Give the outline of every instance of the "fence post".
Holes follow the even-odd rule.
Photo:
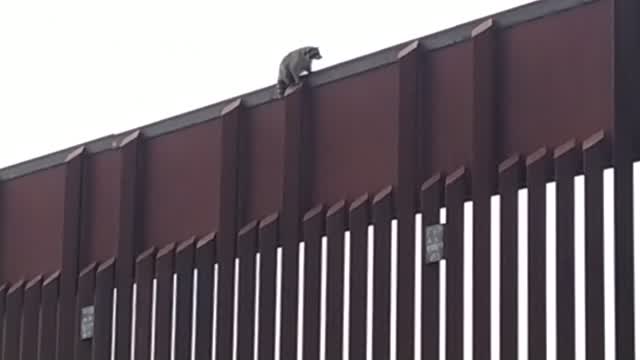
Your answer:
[[[547,344],[546,337],[546,313],[547,309],[546,301],[546,184],[552,173],[551,160],[550,155],[546,148],[542,148],[527,157],[526,162],[527,170],[526,177],[528,192],[528,286],[529,358],[545,360],[547,352],[546,348]]]
[[[586,331],[586,353],[593,359],[605,360],[605,340],[604,265],[603,259],[604,249],[604,225],[603,172],[606,165],[610,163],[610,146],[604,132],[600,132],[583,142],[585,183],[584,187],[585,205],[585,263]]]
[[[93,306],[95,298],[96,268],[96,263],[94,262],[89,265],[80,273],[78,283],[78,290],[76,308],[75,312],[77,315],[73,330],[73,336],[75,340],[75,358],[79,360],[90,359],[91,357],[94,338],[83,340],[81,337],[81,315],[83,307],[88,306]]]
[[[614,105],[613,132],[614,193],[615,263],[615,313],[616,357],[630,359],[635,357],[634,296],[634,270],[633,257],[634,251],[633,212],[633,169],[632,164],[634,153],[639,153],[640,147],[633,148],[633,141],[640,128],[637,124],[640,117],[640,105],[636,99],[640,91],[640,70],[637,66],[640,62],[640,43],[637,38],[640,33],[640,2],[632,0],[612,0],[614,49],[613,78]]]
[[[307,142],[307,133],[309,120],[309,89],[304,85],[286,89],[284,103],[285,117],[283,181],[280,231],[282,250],[281,332],[280,351],[282,360],[295,360],[297,355],[298,295],[298,287],[299,245],[302,233],[302,218],[308,202],[308,173],[310,169]]]
[[[9,284],[3,284],[0,288],[0,339],[4,339],[5,335],[5,330],[7,314],[6,309],[6,298],[9,287]],[[0,340],[0,359],[5,359],[4,354],[4,347],[5,349],[4,341]],[[52,329],[51,334],[56,334],[55,329]],[[52,336],[54,339],[56,338]],[[56,299],[57,302],[57,296]]]
[[[38,360],[56,360],[56,347],[58,332],[58,313],[59,283],[60,273],[56,272],[47,278],[43,283],[42,298],[42,307],[40,317],[40,330],[41,336],[38,348],[39,355]],[[6,290],[0,290],[0,310],[4,310],[4,294]]]
[[[557,358],[571,360],[575,359],[575,257],[574,253],[575,247],[574,214],[575,210],[574,177],[577,175],[581,158],[575,140],[571,140],[555,149],[554,154],[556,189],[556,271],[557,335]]]
[[[422,359],[439,359],[440,343],[439,339],[440,335],[440,277],[439,264],[426,264],[424,260],[424,255],[426,248],[423,240],[423,254],[420,254],[420,261],[422,269],[422,332],[421,336],[422,346]],[[420,197],[421,201],[422,222],[423,230],[426,226],[440,223],[440,209],[443,204],[444,196],[443,180],[441,174],[436,174],[428,180],[422,185]]]
[[[214,265],[216,261],[216,239],[216,233],[212,232],[204,236],[198,241],[196,251],[196,265],[198,270],[197,285],[197,291],[196,346],[195,344],[196,359],[211,359],[212,355],[212,339],[213,305],[214,273]]]
[[[367,315],[367,273],[368,243],[368,226],[370,221],[369,208],[369,196],[367,194],[360,197],[351,204],[349,211],[350,249],[350,291],[349,295],[350,299],[349,305],[349,360],[365,360],[367,351],[366,333],[367,329],[366,319]]]
[[[397,261],[397,278],[402,280],[397,282],[397,340],[396,355],[398,359],[408,359],[414,356],[414,342],[415,260],[415,216],[417,205],[418,181],[420,164],[418,162],[418,103],[420,80],[419,72],[420,66],[420,47],[418,41],[414,41],[397,54],[398,78],[398,110],[397,159],[397,180],[396,213],[398,222]]]
[[[4,359],[7,360],[20,358],[20,344],[22,329],[22,316],[24,300],[24,281],[21,280],[7,291],[6,302],[5,332],[4,343]],[[70,335],[73,337],[73,331]]]
[[[372,356],[374,360],[387,360],[391,357],[390,350],[390,291],[391,269],[391,221],[394,216],[393,197],[393,191],[392,187],[387,187],[376,194],[373,201],[374,245],[374,266],[373,303]]]
[[[75,309],[76,305],[77,278],[79,271],[79,246],[81,231],[81,216],[82,188],[84,169],[85,147],[80,147],[69,154],[65,161],[66,170],[65,175],[65,181],[62,259],[60,283],[60,296],[58,330],[58,359],[74,360],[74,333],[76,317]]]
[[[273,360],[275,356],[275,336],[276,276],[278,236],[278,213],[269,216],[261,221],[259,231],[260,271],[260,284],[259,297],[260,311],[259,315],[258,352],[260,360]]]
[[[216,346],[216,359],[231,359],[233,352],[232,346],[234,298],[234,264],[236,252],[236,239],[238,227],[238,176],[239,164],[238,157],[240,125],[242,118],[242,99],[237,99],[225,107],[221,112],[222,130],[221,138],[220,201],[220,207],[218,223],[218,233],[219,237],[216,242],[218,263],[217,335]]]
[[[153,293],[153,280],[155,275],[156,248],[151,248],[137,256],[136,262],[135,275],[136,288],[136,320],[135,345],[135,354],[134,359],[149,359],[150,357],[152,315]]]
[[[247,225],[239,232],[238,239],[239,274],[238,285],[238,294],[237,347],[237,360],[254,360],[254,343],[255,329],[254,325],[255,313],[256,261],[258,229],[258,223],[254,221]]]
[[[327,262],[326,281],[328,285],[326,291],[326,331],[325,335],[326,345],[325,353],[327,359],[342,360],[344,339],[343,328],[344,302],[344,257],[345,235],[347,224],[347,214],[345,201],[341,201],[334,205],[327,211],[326,229],[327,237]]]
[[[496,155],[498,147],[496,131],[496,74],[496,26],[492,19],[488,19],[472,30],[472,103],[472,167],[473,231],[473,351],[475,360],[489,360],[491,356],[490,338],[491,332],[491,303],[490,298],[491,278],[490,274],[491,254],[490,238],[491,210],[490,198],[496,189]]]
[[[144,185],[144,140],[142,133],[138,130],[125,137],[120,144],[119,205],[119,217],[117,235],[117,252],[116,275],[117,297],[116,332],[116,342],[115,355],[117,360],[129,360],[131,355],[132,297],[133,278],[134,274],[135,258],[141,249],[143,225],[142,207],[143,193],[140,188]]]
[[[518,253],[518,190],[524,183],[525,172],[521,156],[516,154],[501,163],[499,167],[500,220],[500,353],[501,359],[517,359],[518,355]]]
[[[304,274],[304,306],[303,359],[308,360],[319,360],[320,352],[320,319],[321,279],[322,245],[322,237],[324,233],[325,225],[324,223],[325,213],[323,206],[317,206],[305,214],[304,221],[304,235],[305,251]]]
[[[173,284],[175,265],[175,244],[172,243],[166,246],[159,251],[156,258],[156,277],[157,281],[156,300],[155,344],[155,360],[167,360],[172,359],[171,352],[171,343],[172,321]]]
[[[39,334],[40,326],[40,316],[43,275],[41,275],[33,279],[26,285],[24,305],[23,326],[23,331],[21,345],[21,360],[38,360],[38,347],[40,336],[53,336],[49,334]]]
[[[466,168],[462,167],[447,177],[445,190],[446,212],[445,252],[447,261],[446,280],[446,360],[463,360],[463,355],[463,273],[464,255],[463,248],[464,226],[464,202],[468,195],[468,172]]]
[[[191,360],[192,342],[193,287],[193,283],[195,259],[195,237],[192,237],[179,245],[176,251],[176,275],[177,279],[176,300],[175,306],[176,310],[176,321],[175,330],[177,334],[175,344],[175,360]]]
[[[115,275],[115,259],[111,258],[103,263],[99,266],[96,273],[95,308],[95,326],[93,346],[92,360],[111,360],[113,315]]]
[[[196,309],[197,316],[196,319],[196,359],[211,359],[212,352],[211,345],[213,330],[213,295],[214,265],[216,261],[216,232],[211,232],[201,238],[198,242],[196,249],[196,265],[198,269],[198,289]]]

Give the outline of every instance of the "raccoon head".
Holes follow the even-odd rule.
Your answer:
[[[315,47],[307,47],[304,51],[303,53],[305,57],[306,57],[309,59],[318,59],[316,60],[322,59],[322,57],[319,51],[319,48]]]

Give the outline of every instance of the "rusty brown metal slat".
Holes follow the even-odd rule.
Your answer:
[[[236,350],[238,360],[254,360],[255,313],[256,301],[255,295],[256,281],[256,260],[258,236],[258,223],[255,221],[247,225],[239,232],[238,239],[239,272],[238,297],[237,349]]]
[[[4,343],[4,359],[20,359],[20,346],[22,323],[22,316],[24,300],[24,281],[21,280],[9,289],[6,296],[6,309]]]
[[[325,355],[327,359],[341,360],[343,356],[343,343],[344,339],[343,328],[344,304],[344,271],[345,267],[344,260],[345,233],[347,224],[347,211],[345,202],[341,201],[330,208],[327,212],[327,218],[326,222],[327,230],[327,275],[326,304]]]
[[[298,301],[299,253],[299,245],[302,235],[302,220],[308,196],[307,181],[310,158],[306,152],[307,143],[308,115],[308,98],[306,86],[293,87],[286,90],[283,105],[285,109],[285,125],[283,154],[284,164],[283,168],[282,209],[280,216],[280,239],[282,247],[281,326],[280,346],[281,359],[286,360],[296,360],[297,353]]]
[[[232,102],[224,108],[221,115],[222,127],[220,157],[221,155],[221,171],[220,192],[220,206],[218,226],[218,238],[216,242],[218,262],[217,320],[216,345],[216,359],[230,359],[233,353],[232,343],[233,327],[235,259],[238,213],[238,164],[240,123],[242,119],[242,103],[239,99]]]
[[[96,281],[96,263],[92,263],[85,268],[79,275],[77,300],[75,313],[77,314],[76,320],[77,320],[73,330],[75,341],[75,358],[79,360],[91,359],[94,338],[86,339],[81,339],[81,329],[80,325],[81,321],[81,312],[84,307],[94,306],[95,289]]]
[[[547,334],[546,327],[547,323],[546,318],[546,231],[546,183],[551,175],[551,160],[550,155],[546,148],[542,148],[528,156],[526,162],[527,170],[528,206],[528,290],[529,352],[529,358],[542,360],[546,359]]]
[[[603,171],[608,161],[609,152],[607,140],[603,133],[598,133],[583,143],[583,162],[585,178],[584,194],[585,198],[585,257],[586,335],[586,352],[588,360],[603,360],[605,355],[604,270],[604,224]]]
[[[446,178],[445,198],[447,222],[445,236],[447,265],[446,276],[446,301],[447,305],[445,317],[446,321],[446,360],[462,360],[463,356],[463,266],[464,262],[463,251],[463,236],[464,212],[463,205],[468,192],[468,172],[465,168],[461,168]]]
[[[21,360],[38,360],[38,345],[40,341],[39,331],[40,327],[40,310],[42,294],[42,285],[43,279],[41,274],[29,282],[26,287],[24,301],[23,327],[23,331],[21,347]],[[44,334],[44,336],[51,336],[48,334]]]
[[[575,257],[574,252],[575,248],[574,213],[575,204],[574,183],[574,178],[577,174],[580,167],[580,152],[574,140],[557,147],[554,154],[556,189],[556,269],[557,337],[557,359],[575,360]]]
[[[417,160],[418,142],[418,91],[421,78],[418,74],[420,61],[420,48],[418,42],[413,42],[399,52],[397,56],[398,76],[398,101],[397,180],[398,186],[396,190],[396,214],[398,218],[397,257],[397,277],[403,281],[397,281],[397,339],[396,356],[400,359],[414,358],[414,338],[415,264],[415,214],[417,203],[417,181],[419,165]]]
[[[81,234],[81,214],[82,186],[84,171],[84,161],[86,153],[84,147],[80,147],[69,154],[66,159],[65,179],[63,239],[62,250],[62,263],[60,281],[60,292],[58,340],[57,350],[59,359],[74,360],[74,333],[76,317],[75,309],[76,305],[77,278],[79,270],[79,238]]]
[[[272,214],[261,221],[259,232],[260,272],[260,279],[259,302],[260,310],[259,314],[258,349],[259,358],[266,360],[273,360],[275,356],[275,323],[276,289],[276,269],[278,238],[278,227],[279,219],[277,214]]]
[[[136,257],[141,250],[142,234],[142,197],[144,192],[140,190],[144,183],[144,172],[146,159],[144,149],[144,138],[141,131],[135,131],[123,139],[119,145],[120,158],[119,191],[119,208],[117,250],[118,260],[116,264],[117,305],[116,322],[116,343],[115,352],[117,360],[129,360],[131,351],[132,296],[135,264]]]
[[[216,260],[215,245],[215,240],[216,234],[214,232],[205,236],[198,241],[196,252],[196,265],[198,270],[197,287],[197,298],[196,311],[197,315],[196,322],[196,342],[195,347],[196,359],[211,359],[212,355],[213,315],[214,266]]]
[[[40,339],[38,350],[39,353],[38,360],[56,360],[56,351],[58,311],[59,285],[60,272],[56,272],[47,278],[43,283],[42,296],[41,321],[40,331],[42,335]],[[0,290],[0,309],[4,310],[5,289]]]
[[[369,195],[363,195],[353,202],[350,207],[349,212],[350,246],[350,271],[349,334],[349,360],[362,360],[366,359],[367,341],[366,342],[367,291],[368,226],[370,221],[369,208]]]
[[[92,360],[111,360],[111,354],[114,300],[115,276],[115,270],[116,266],[114,257],[104,262],[98,267],[96,275],[95,294],[95,328],[94,332]]]
[[[472,111],[472,144],[473,156],[472,165],[473,231],[473,350],[474,360],[491,360],[490,338],[491,312],[491,301],[490,297],[491,279],[490,273],[491,257],[490,231],[491,217],[491,209],[490,196],[496,191],[496,157],[498,144],[495,140],[497,106],[496,87],[497,79],[496,62],[497,26],[490,18],[472,30],[471,62],[472,70],[472,90],[473,94]]]
[[[616,357],[630,359],[635,358],[634,270],[633,174],[633,165],[634,143],[639,128],[637,124],[640,117],[640,105],[636,97],[640,90],[640,72],[638,68],[640,61],[640,44],[637,39],[640,28],[640,2],[632,0],[611,0],[611,7],[613,18],[612,30],[613,34],[613,132],[614,138],[612,155],[614,170],[614,217],[615,295],[615,329]]]
[[[440,277],[439,264],[427,264],[422,260],[427,248],[423,248],[423,253],[420,258],[422,269],[422,301],[421,305],[422,311],[421,323],[422,332],[421,336],[422,346],[422,360],[439,358],[440,344]],[[426,226],[440,223],[440,209],[443,205],[444,196],[443,179],[441,175],[437,174],[432,177],[423,184],[421,188],[420,198],[423,230]]]
[[[157,281],[156,300],[155,349],[155,360],[167,360],[171,359],[171,341],[172,319],[171,321],[172,311],[174,274],[175,268],[175,244],[169,244],[159,251],[156,258],[156,277]]]
[[[374,260],[373,309],[373,323],[372,336],[373,348],[372,355],[374,360],[387,360],[390,355],[390,292],[391,270],[391,221],[393,217],[393,207],[392,188],[388,187],[377,193],[373,201],[374,245]]]
[[[518,250],[518,189],[524,182],[524,165],[520,155],[514,155],[499,165],[500,219],[500,323],[500,349],[501,359],[508,360],[518,360]]]
[[[9,284],[3,284],[0,288],[0,339],[4,339],[7,312],[6,314],[6,296],[9,289]],[[0,341],[0,359],[4,359],[4,341]],[[54,333],[55,329],[50,332]]]
[[[135,274],[136,292],[136,301],[135,305],[136,317],[136,329],[134,342],[135,344],[135,359],[150,359],[152,312],[151,314],[153,299],[153,281],[155,274],[156,248],[151,248],[137,256],[136,262]]]
[[[193,298],[193,283],[195,259],[195,236],[179,245],[176,251],[176,257],[175,262],[177,279],[176,300],[176,322],[175,329],[176,333],[175,350],[175,360],[191,360],[192,330]]]
[[[321,313],[320,309],[321,289],[322,242],[325,226],[324,222],[325,216],[324,206],[317,206],[306,214],[303,222],[303,226],[305,250],[304,271],[304,308],[303,321],[304,325],[303,336],[303,358],[307,360],[319,360],[320,356],[320,327]]]

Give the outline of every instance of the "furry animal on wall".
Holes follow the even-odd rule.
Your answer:
[[[292,51],[285,56],[280,63],[277,83],[276,88],[276,93],[277,97],[282,97],[288,87],[301,83],[301,76],[303,72],[310,73],[312,60],[318,60],[322,58],[318,48],[319,47],[307,46]]]

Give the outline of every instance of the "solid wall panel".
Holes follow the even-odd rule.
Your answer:
[[[284,136],[284,108],[280,102],[272,102],[249,109],[245,113],[245,128],[248,138],[241,140],[241,145],[245,147],[246,154],[245,158],[246,164],[241,175],[243,186],[240,190],[242,205],[244,209],[241,224],[245,224],[253,220],[259,220],[278,210],[281,205],[281,195],[279,191],[282,187],[283,181],[282,177]]]
[[[144,187],[144,249],[153,245],[161,246],[174,241],[180,241],[194,234],[205,234],[216,228],[219,208],[220,156],[220,120],[217,119],[183,130],[147,140],[145,144],[146,160],[146,179]]]
[[[310,175],[312,192],[311,204],[329,204],[345,199],[352,199],[366,192],[376,192],[396,180],[397,137],[397,66],[393,64],[363,74],[311,89],[311,98],[312,118],[310,122],[311,161],[313,168]]]
[[[2,217],[2,226],[0,226],[0,276],[3,281],[16,281],[20,279],[33,277],[39,274],[52,273],[61,267],[64,206],[65,174],[65,166],[62,165],[7,181],[2,184],[2,197],[0,213]]]
[[[423,150],[427,165],[431,164],[425,175],[427,178],[438,172],[451,172],[462,165],[468,165],[472,156],[472,104],[473,98],[472,75],[472,61],[471,42],[468,41],[427,53],[422,66],[426,67],[424,74],[423,113],[421,117],[424,140]]]
[[[80,268],[94,261],[103,261],[116,255],[118,220],[118,204],[120,163],[118,153],[114,151],[106,151],[88,156],[86,160],[86,174],[88,178],[86,185],[86,200],[83,204],[86,223],[86,238],[80,240],[81,256]]]
[[[498,98],[503,126],[502,133],[503,144],[502,159],[513,153],[531,153],[541,146],[556,147],[572,137],[582,141],[600,129],[611,127],[613,110],[611,36],[612,38],[610,1],[597,1],[573,10],[552,15],[500,31],[499,40],[501,49],[500,60],[500,90]]]

